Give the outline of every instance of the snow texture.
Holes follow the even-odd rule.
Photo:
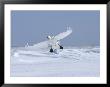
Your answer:
[[[100,48],[98,47],[64,47],[64,49],[63,50],[59,50],[60,52],[58,54],[52,53],[49,52],[49,49],[26,49],[26,47],[13,47],[11,51],[11,76],[13,77],[17,76],[15,77],[99,77],[100,75]]]

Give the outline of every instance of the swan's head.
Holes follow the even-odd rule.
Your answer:
[[[47,37],[50,41],[51,37],[51,36],[47,36]]]

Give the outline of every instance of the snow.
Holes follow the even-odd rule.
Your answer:
[[[15,48],[12,48],[11,53],[11,76],[14,77],[33,77],[99,77],[100,75],[100,48],[98,47],[63,47],[65,48],[58,53],[59,54],[50,53],[49,50],[41,49],[33,49],[35,50],[29,49],[25,49],[25,47],[19,47]]]

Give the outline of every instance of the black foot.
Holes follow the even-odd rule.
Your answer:
[[[61,47],[60,45],[60,49],[63,49],[62,45]]]
[[[51,47],[50,52],[53,52],[53,49]]]

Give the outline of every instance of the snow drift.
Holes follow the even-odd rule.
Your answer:
[[[49,53],[49,50],[45,49],[27,49],[24,47],[13,47],[11,51],[11,76],[15,76],[22,77],[20,76],[27,77],[95,77],[100,76],[100,48],[98,47],[64,47],[63,52],[62,50],[59,54]]]

